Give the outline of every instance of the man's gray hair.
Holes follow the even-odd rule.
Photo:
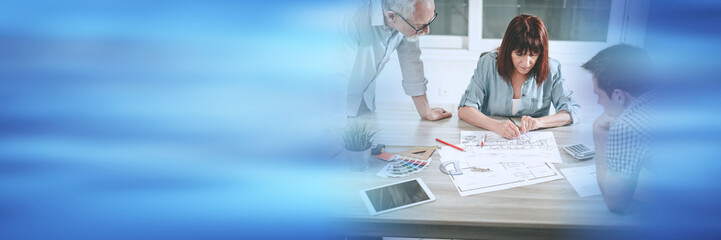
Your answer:
[[[383,0],[382,3],[385,12],[386,11],[391,10],[396,12],[405,18],[408,19],[413,17],[415,12],[415,6],[417,1],[426,2],[433,0]]]

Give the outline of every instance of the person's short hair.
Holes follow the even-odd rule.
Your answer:
[[[520,51],[525,54],[530,51],[532,53],[539,54],[531,73],[536,75],[536,83],[539,85],[545,81],[549,73],[548,44],[548,32],[543,22],[537,17],[532,15],[522,14],[513,18],[506,29],[501,45],[498,49],[497,64],[497,68],[498,72],[506,82],[511,83],[511,75],[515,69],[513,63],[511,54],[514,54],[514,51]]]
[[[587,62],[582,65],[582,67],[592,73],[596,80],[599,88],[603,90],[610,95],[614,89],[618,89],[622,90],[636,97],[648,91],[650,88],[648,80],[652,71],[652,63],[650,58],[643,49],[624,44],[619,44],[607,48],[599,52]]]
[[[415,12],[415,6],[418,1],[427,2],[433,0],[383,0],[382,5],[384,10],[392,10],[396,12],[405,18],[408,19],[413,17]]]

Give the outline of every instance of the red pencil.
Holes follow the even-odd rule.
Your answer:
[[[461,151],[465,151],[465,150],[459,147],[453,145],[437,138],[435,140],[442,143],[452,147]]]

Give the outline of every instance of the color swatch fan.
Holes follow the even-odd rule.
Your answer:
[[[422,159],[399,155],[395,155],[391,162],[378,172],[377,175],[383,177],[403,177],[420,172],[426,168],[430,165],[431,158],[426,159]]]

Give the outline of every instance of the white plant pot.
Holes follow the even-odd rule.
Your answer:
[[[361,151],[357,151],[345,150],[346,154],[346,158],[348,162],[351,169],[351,170],[356,171],[364,171],[368,169],[369,167],[369,160],[371,152],[371,151],[370,147],[369,149]]]

